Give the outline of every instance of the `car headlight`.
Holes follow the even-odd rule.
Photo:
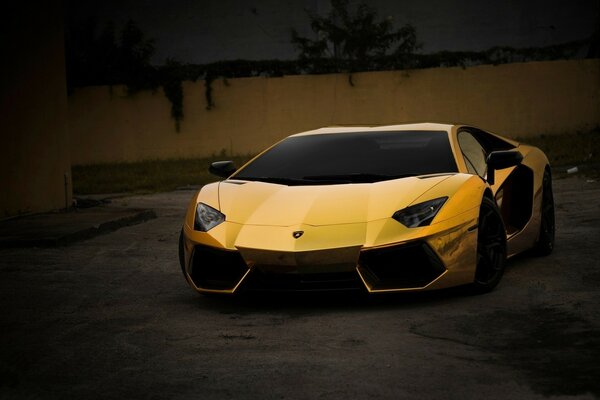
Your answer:
[[[206,232],[223,222],[225,219],[225,215],[213,208],[203,203],[198,203],[197,205],[195,218],[194,225],[194,230]]]
[[[392,218],[393,218],[407,227],[411,228],[429,225],[432,221],[448,198],[449,197],[442,197],[411,206],[399,211],[395,212]]]

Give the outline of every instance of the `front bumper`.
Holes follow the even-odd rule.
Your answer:
[[[322,290],[361,289],[372,293],[439,289],[473,282],[475,271],[478,209],[475,209],[451,219],[429,226],[417,228],[407,228],[391,218],[368,223],[327,226],[300,225],[288,227],[273,227],[242,225],[225,222],[208,232],[196,232],[187,224],[184,228],[184,273],[189,284],[199,292],[229,294],[249,290]],[[299,238],[294,238],[292,233],[301,230],[305,233]]]
[[[262,251],[252,249],[228,250],[215,248],[200,244],[194,244],[185,273],[190,285],[199,292],[229,294],[247,291],[316,291],[365,290],[371,293],[401,291],[415,291],[443,287],[439,283],[449,270],[434,249],[424,239],[377,248],[362,249],[358,247],[352,247],[311,252],[284,252]]]

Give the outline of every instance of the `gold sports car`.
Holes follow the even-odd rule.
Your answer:
[[[548,159],[541,150],[470,126],[428,123],[374,127],[335,127],[318,129],[290,136],[277,143],[237,170],[231,161],[214,162],[210,168],[211,172],[226,179],[202,187],[193,197],[189,205],[180,237],[179,250],[180,264],[187,282],[198,292],[231,294],[251,290],[365,290],[371,293],[428,290],[464,285],[472,292],[483,293],[492,290],[502,278],[507,258],[527,250],[543,255],[550,254],[554,244],[554,210],[551,175]]]

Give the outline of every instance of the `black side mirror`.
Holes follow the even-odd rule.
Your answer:
[[[504,150],[502,151],[494,151],[489,154],[486,161],[488,166],[487,177],[488,182],[493,186],[495,179],[495,170],[503,169],[518,165],[522,162],[523,158],[522,154],[520,152],[513,150]]]
[[[237,169],[232,161],[218,161],[212,163],[209,168],[210,173],[220,177],[226,178],[233,174]]]

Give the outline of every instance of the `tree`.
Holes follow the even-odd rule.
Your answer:
[[[292,42],[300,53],[299,57],[301,61],[313,62],[317,60],[330,60],[337,71],[347,69],[353,71],[370,69],[371,61],[385,57],[391,57],[403,64],[408,64],[415,51],[420,47],[417,42],[415,29],[409,23],[395,30],[391,17],[379,20],[375,9],[362,2],[352,11],[348,9],[349,0],[331,0],[332,10],[325,16],[320,16],[310,11],[306,11],[311,23],[311,29],[316,35],[316,39],[301,37],[296,30],[292,30]]]
[[[171,115],[175,122],[175,130],[180,131],[180,124],[183,117],[183,95],[182,82],[184,78],[183,66],[175,60],[167,59],[164,67],[156,67],[151,64],[151,59],[155,51],[153,39],[146,39],[142,31],[132,20],[128,20],[120,31],[118,37],[115,31],[115,25],[111,22],[107,23],[103,30],[99,32],[96,20],[90,18],[84,25],[70,27],[66,36],[66,63],[68,88],[96,85],[125,85],[129,95],[145,89],[156,89],[159,85],[163,87],[165,95],[171,103]]]
[[[143,33],[131,19],[126,22],[121,32],[120,46],[118,48],[118,54],[119,70],[123,75],[121,79],[126,82],[130,91],[135,91],[149,88],[156,84],[153,81],[153,76],[155,72],[155,68],[151,65],[150,61],[155,51],[154,44],[154,40],[145,38]]]
[[[142,31],[131,20],[127,21],[121,31],[118,39],[115,33],[115,27],[113,23],[107,23],[103,30],[99,32],[95,19],[89,19],[86,23],[69,28],[66,37],[66,56],[67,78],[69,88],[93,85],[103,85],[126,84],[130,93],[155,85],[153,81],[156,70],[149,62],[154,52],[154,44],[153,40],[145,38]]]

